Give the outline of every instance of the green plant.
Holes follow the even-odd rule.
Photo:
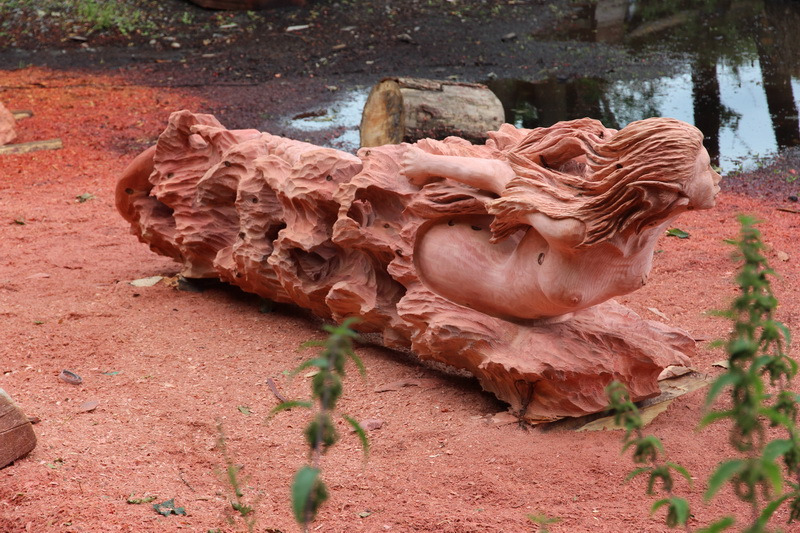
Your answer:
[[[725,346],[729,361],[728,370],[714,381],[707,396],[708,407],[723,390],[729,390],[732,406],[728,409],[711,412],[702,419],[701,427],[725,418],[733,423],[729,438],[731,445],[744,457],[722,462],[710,478],[705,497],[710,500],[725,483],[731,483],[737,497],[751,506],[750,526],[745,530],[749,532],[766,531],[766,525],[779,506],[788,501],[791,508],[790,521],[800,518],[800,435],[797,428],[798,398],[789,388],[792,378],[797,374],[798,365],[787,353],[791,337],[788,328],[773,318],[778,302],[772,291],[769,278],[775,275],[762,253],[764,248],[760,234],[752,218],[741,216],[740,222],[742,226],[740,240],[730,242],[737,247],[737,257],[743,264],[736,279],[741,291],[728,310],[716,313],[733,321],[734,328]],[[785,439],[768,438],[768,427],[784,432]],[[784,492],[784,483],[790,486],[790,491]],[[785,473],[781,469],[779,461],[783,462]]]
[[[538,525],[538,533],[549,533],[548,526],[555,523],[557,523],[561,520],[558,518],[553,518],[548,516],[544,514],[527,514],[526,517],[533,523]]]
[[[328,499],[328,490],[321,476],[321,456],[340,439],[331,415],[336,412],[336,404],[343,392],[342,379],[345,375],[345,367],[348,359],[352,360],[363,376],[365,371],[362,361],[354,354],[352,342],[359,336],[349,327],[357,320],[351,317],[338,326],[324,326],[324,330],[329,334],[325,341],[310,341],[304,344],[305,347],[314,346],[322,348],[318,356],[307,360],[294,370],[293,374],[309,368],[316,368],[312,375],[311,387],[312,401],[284,401],[273,409],[270,416],[282,411],[296,407],[312,408],[316,402],[317,410],[305,431],[305,437],[310,449],[310,465],[303,466],[295,475],[291,489],[291,502],[296,521],[307,531],[309,525],[315,518],[320,506]],[[369,445],[365,431],[355,419],[342,414],[342,418],[350,425],[360,438],[365,457],[368,453]]]
[[[231,510],[235,513],[227,518],[230,525],[234,525],[237,515],[243,522],[248,532],[254,532],[257,519],[255,511],[255,504],[245,500],[242,481],[239,475],[241,468],[233,462],[228,451],[224,430],[221,422],[217,420],[217,441],[216,445],[222,454],[225,462],[225,469],[224,476],[225,480],[232,490],[233,494],[233,498],[230,502]]]
[[[787,353],[790,340],[790,331],[773,317],[779,303],[772,292],[769,278],[775,275],[762,253],[764,246],[752,217],[740,216],[740,239],[728,242],[736,247],[735,259],[742,264],[736,279],[741,292],[727,310],[714,313],[732,320],[733,328],[729,340],[722,342],[728,355],[728,369],[711,384],[705,406],[710,407],[724,390],[730,392],[731,408],[712,411],[701,420],[701,427],[720,420],[729,420],[732,424],[729,441],[740,457],[722,461],[709,478],[704,498],[710,501],[725,484],[730,484],[736,497],[750,506],[750,518],[742,530],[748,533],[766,532],[769,521],[780,506],[787,502],[790,508],[789,523],[800,519],[800,435],[797,428],[798,396],[790,391],[790,383],[799,366]],[[667,505],[667,523],[670,527],[686,526],[690,513],[688,502],[672,495],[671,469],[688,478],[686,470],[673,463],[657,461],[664,448],[656,437],[643,435],[637,409],[621,384],[613,383],[607,390],[617,423],[626,428],[624,449],[634,447],[634,462],[648,464],[634,470],[628,478],[649,472],[648,493],[652,494],[657,481],[668,495],[653,505],[653,511]],[[735,524],[734,516],[725,516],[700,531],[708,533],[726,530]],[[783,432],[783,438],[772,438],[768,433]]]
[[[665,448],[657,437],[643,434],[643,423],[638,408],[631,400],[624,385],[614,381],[606,389],[609,399],[609,406],[614,412],[615,423],[626,430],[623,439],[623,453],[630,448],[634,449],[632,456],[634,463],[640,465],[627,476],[626,481],[645,473],[648,477],[647,486],[647,495],[654,495],[658,486],[666,493],[666,497],[655,502],[651,508],[652,514],[665,505],[667,509],[666,523],[670,527],[686,525],[689,517],[689,505],[686,500],[673,494],[674,481],[672,473],[676,472],[691,482],[691,477],[683,467],[675,463],[660,460]]]

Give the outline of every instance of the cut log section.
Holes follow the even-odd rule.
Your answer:
[[[415,141],[424,138],[442,139],[448,136],[458,136],[480,144],[487,139],[486,131],[497,130],[504,121],[504,110],[498,98],[485,85],[410,78],[385,78],[373,88],[364,107],[360,130],[361,147],[369,147]]]
[[[36,437],[30,421],[16,405],[6,392],[0,389],[0,468],[4,467],[29,453],[36,445]]]

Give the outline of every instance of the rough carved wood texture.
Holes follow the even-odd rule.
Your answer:
[[[530,421],[543,421],[601,411],[607,404],[604,388],[614,378],[626,384],[635,400],[659,394],[658,375],[668,365],[688,365],[695,346],[689,335],[678,329],[645,320],[611,300],[580,311],[561,321],[506,320],[454,303],[431,291],[420,278],[413,258],[418,235],[433,222],[457,216],[486,216],[487,193],[445,179],[418,188],[401,175],[400,163],[408,144],[360,149],[358,156],[250,130],[227,131],[213,117],[181,111],[174,114],[156,146],[136,158],[117,184],[117,207],[140,239],[157,252],[181,262],[187,277],[216,277],[272,300],[295,303],[335,322],[351,316],[361,317],[360,331],[380,333],[386,347],[410,349],[423,359],[435,360],[472,372],[484,387]],[[434,154],[468,153],[477,157],[496,157],[503,135],[516,135],[510,129],[485,146],[474,146],[461,139],[423,140],[415,146]]]
[[[441,139],[453,135],[477,142],[484,142],[487,138],[486,132],[498,129],[504,123],[504,110],[498,98],[485,85],[409,78],[386,78],[373,87],[364,108],[360,127],[361,147],[370,147],[414,141],[425,138]]]
[[[36,437],[30,422],[24,414],[15,404],[5,391],[0,388],[0,468],[4,467],[27,454],[36,447]]]
[[[4,107],[2,103],[0,103],[0,146],[13,142],[17,138],[16,127],[16,122],[12,113]]]

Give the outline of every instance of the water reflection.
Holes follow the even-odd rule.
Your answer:
[[[581,16],[571,21],[552,37],[621,44],[635,52],[657,50],[680,54],[684,57],[682,72],[675,76],[642,81],[607,82],[597,79],[584,79],[561,83],[551,81],[535,84],[505,80],[489,82],[506,106],[507,118],[527,127],[549,125],[558,120],[589,116],[602,120],[610,126],[621,127],[631,121],[652,116],[672,116],[695,124],[704,132],[706,145],[716,162],[726,169],[749,157],[800,144],[797,97],[800,93],[800,40],[793,37],[800,22],[800,3],[789,0],[706,0],[702,2],[667,0],[637,2],[629,0],[595,0],[582,7]]]

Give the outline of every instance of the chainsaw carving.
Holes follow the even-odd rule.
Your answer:
[[[473,145],[459,138],[360,149],[358,156],[252,130],[226,130],[212,116],[174,112],[157,144],[137,157],[118,182],[117,206],[142,242],[182,263],[185,277],[217,277],[271,300],[294,303],[335,321],[357,315],[361,331],[380,333],[386,347],[409,348],[421,357],[469,370],[490,390],[528,420],[539,421],[600,411],[607,405],[604,388],[613,378],[625,382],[635,400],[659,394],[658,376],[667,365],[687,365],[695,343],[683,331],[643,319],[610,299],[634,291],[646,282],[657,239],[676,216],[687,210],[713,207],[719,176],[711,169],[700,131],[675,119],[647,119],[615,132],[588,118],[530,131],[504,125],[483,145]]]

